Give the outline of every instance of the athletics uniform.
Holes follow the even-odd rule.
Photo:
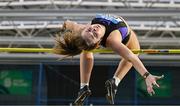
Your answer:
[[[91,24],[100,24],[104,26],[105,26],[106,29],[104,37],[102,38],[101,45],[105,47],[107,37],[109,36],[111,32],[115,30],[119,30],[121,34],[122,38],[122,43],[125,44],[127,43],[129,39],[130,33],[128,30],[128,27],[122,19],[114,16],[106,15],[99,15],[101,14],[97,15],[96,16],[92,21]],[[78,96],[74,103],[76,105],[83,105],[84,100],[91,95],[91,91],[87,85],[81,89],[80,90],[78,94]],[[111,80],[107,80],[109,81],[106,81],[106,87],[112,86],[111,88],[112,89],[113,89],[111,94],[109,94],[106,96],[108,100],[111,104],[114,104],[114,98],[115,92],[113,91],[117,89],[118,88],[114,85],[114,86],[111,85]],[[112,83],[114,84],[116,83]],[[108,89],[110,89],[109,87]]]
[[[111,32],[115,30],[119,30],[121,34],[122,38],[122,43],[125,44],[128,42],[130,33],[128,30],[128,28],[124,21],[120,18],[113,16],[107,15],[97,14],[95,18],[92,20],[91,24],[99,24],[104,25],[106,29],[105,34],[101,42],[101,45],[105,47],[107,37],[109,36]]]

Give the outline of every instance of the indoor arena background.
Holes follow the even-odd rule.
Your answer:
[[[70,20],[85,24],[89,23],[93,16],[98,13],[107,14],[113,14],[122,16],[136,32],[142,49],[180,49],[180,0],[0,0],[0,48],[52,48],[54,45],[54,40],[55,34],[62,25],[65,20]],[[79,56],[62,60],[57,60],[63,57],[49,53],[28,53],[4,52],[0,51],[0,105],[72,105],[72,104],[76,97],[79,89]],[[116,100],[117,105],[166,105],[180,105],[180,54],[142,54],[138,57],[143,61],[149,72],[158,75],[164,74],[165,78],[157,82],[162,86],[159,88],[155,88],[156,95],[150,97],[146,92],[145,84],[143,80],[135,70],[133,67],[119,85]],[[90,83],[90,87],[93,93],[85,103],[87,105],[106,105],[108,104],[105,98],[105,91],[104,82],[113,75],[120,59],[119,56],[113,53],[96,53],[93,71]]]

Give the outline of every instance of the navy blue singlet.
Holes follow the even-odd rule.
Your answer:
[[[125,44],[127,43],[129,39],[129,35],[127,26],[122,19],[119,18],[114,16],[107,15],[97,14],[95,18],[92,20],[91,24],[99,24],[104,25],[106,29],[105,34],[101,42],[101,45],[105,47],[107,37],[109,36],[111,32],[115,30],[119,30],[121,34],[122,38],[122,43]]]

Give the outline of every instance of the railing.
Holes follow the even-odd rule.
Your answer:
[[[81,0],[5,0],[0,2],[0,6],[40,6],[38,5],[45,6],[49,5],[56,6],[70,5],[75,6],[105,6],[126,7],[155,7],[162,8],[166,7],[175,8],[179,8],[180,6],[180,1],[178,0],[126,0],[122,1],[118,0],[99,0]]]
[[[136,30],[151,30],[174,31],[178,31],[180,30],[179,25],[180,27],[180,10],[168,9],[170,10],[158,9],[144,9],[146,10],[138,9],[135,10],[117,9],[104,10],[100,9],[66,9],[54,10],[51,9],[47,10],[1,10],[0,13],[0,19],[2,20],[0,23],[0,29],[30,29],[34,28],[38,29],[43,28],[59,28],[65,20],[69,19],[81,23],[89,23],[90,21],[96,13],[108,14],[107,13],[118,15],[123,17],[127,20],[131,27],[132,27]]]

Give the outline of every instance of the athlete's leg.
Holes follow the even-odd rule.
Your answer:
[[[80,59],[80,79],[81,83],[89,83],[92,70],[93,69],[94,61],[93,53],[89,52],[83,52],[82,54],[81,52]]]
[[[132,65],[131,63],[122,58],[122,60],[121,60],[115,73],[113,79],[111,79],[107,80],[105,84],[106,84],[106,87],[108,92],[106,96],[108,101],[109,101],[110,104],[114,104],[114,100],[117,89],[117,87],[120,82],[128,72],[131,69]],[[130,49],[140,49],[139,41],[138,40],[136,35],[132,30],[131,33],[130,38],[127,44],[127,47]]]
[[[78,94],[78,96],[74,103],[79,105],[83,104],[84,100],[88,97],[90,96],[91,92],[89,88],[89,83],[92,70],[94,62],[93,53],[87,52],[83,52],[82,54],[81,52],[80,59],[80,90]]]
[[[114,76],[118,77],[120,79],[118,80],[122,80],[127,73],[129,71],[132,66],[132,64],[124,59],[123,58],[120,62],[118,67],[116,71]],[[127,47],[130,49],[140,49],[140,45],[136,35],[133,30],[132,32],[131,30],[131,33],[130,38],[127,44]]]

